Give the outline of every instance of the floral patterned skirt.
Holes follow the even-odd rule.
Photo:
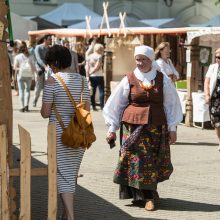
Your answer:
[[[142,130],[139,138],[137,142],[131,146],[126,149],[121,149],[120,151],[119,160],[114,175],[114,182],[121,185],[121,190],[126,186],[130,187],[136,190],[150,190],[155,191],[157,188],[157,183],[168,179],[173,171],[173,167],[171,161],[170,155],[169,136],[168,130],[166,125],[156,126],[146,125]],[[137,126],[131,124],[123,123],[121,127],[121,146]]]
[[[220,127],[220,108],[219,110],[220,106],[220,99],[219,97],[215,97],[217,96],[216,91],[214,91],[213,96],[212,96],[209,110],[210,112],[210,117],[211,123],[214,128],[216,128]]]

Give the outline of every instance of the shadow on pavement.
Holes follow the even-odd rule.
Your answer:
[[[160,219],[144,218],[136,218],[129,215],[119,208],[93,193],[82,187],[78,185],[77,188],[75,202],[75,214],[76,220],[136,220],[140,219],[153,220],[158,220]],[[47,202],[48,186],[48,178],[45,176],[41,177],[31,177],[31,208],[32,216],[31,220],[47,220],[47,210],[48,206]],[[13,181],[16,192],[16,198],[15,198],[17,210],[16,211],[17,216],[19,216],[20,198],[20,178],[15,176]],[[20,150],[14,146],[13,148],[14,168],[19,167],[20,159]],[[32,157],[32,168],[41,167],[45,167],[45,164]],[[62,212],[62,204],[58,195],[58,215],[57,219],[59,220]],[[44,152],[32,152],[32,154],[37,153],[44,155]]]
[[[220,205],[217,205],[205,203],[195,202],[183,200],[176,199],[170,198],[160,198],[160,201],[158,207],[161,210],[180,211],[190,211],[209,212],[219,212],[220,208]]]
[[[76,200],[76,219],[79,220],[136,220],[140,219],[153,220],[158,220],[160,219],[150,218],[137,218],[133,217],[126,213],[124,211],[117,207],[100,197],[80,186],[79,185],[77,189]]]
[[[40,113],[40,109],[37,109],[35,110],[32,109],[27,112],[22,112],[23,114],[34,113]],[[17,108],[13,108],[13,111],[19,111],[19,109]]]
[[[191,145],[206,146],[218,146],[218,144],[216,143],[200,142],[192,142],[194,143],[190,142],[176,142],[175,145]]]

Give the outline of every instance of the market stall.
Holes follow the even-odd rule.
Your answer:
[[[140,27],[133,28],[128,28],[95,29],[59,29],[36,31],[29,32],[30,39],[35,39],[38,35],[51,34],[57,37],[81,37],[85,38],[95,36],[104,36],[106,47],[106,51],[110,52],[111,68],[108,73],[110,72],[111,76],[108,75],[109,82],[106,82],[107,89],[106,92],[110,94],[110,81],[118,81],[129,71],[134,67],[134,63],[129,62],[133,54],[134,45],[145,44],[152,46],[154,49],[158,43],[162,41],[167,41],[171,42],[172,54],[171,58],[181,75],[181,79],[185,79],[187,82],[186,93],[179,95],[184,97],[182,101],[183,111],[185,114],[185,124],[188,126],[193,126],[193,106],[192,93],[203,89],[203,85],[205,74],[209,65],[212,61],[212,53],[216,48],[218,44],[213,44],[212,38],[220,33],[220,27],[213,28],[205,27],[166,28]]]

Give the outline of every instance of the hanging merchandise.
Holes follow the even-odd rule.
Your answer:
[[[209,66],[211,62],[211,47],[203,46],[198,47],[200,48],[200,53],[199,51],[200,56],[199,57],[200,65],[203,66]]]

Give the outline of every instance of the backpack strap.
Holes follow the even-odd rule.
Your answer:
[[[82,97],[84,89],[84,80],[82,76],[82,83],[81,94],[80,103],[82,103],[83,102]]]
[[[59,75],[54,74],[55,77],[60,81],[64,88],[70,100],[73,104],[73,105],[76,109],[76,104],[71,94],[64,81]],[[81,92],[80,103],[82,103],[82,96],[84,88],[84,80],[82,77],[82,85]]]
[[[75,102],[71,94],[64,81],[59,75],[54,74],[55,78],[56,78],[60,81],[63,86],[65,91],[69,98],[76,110],[76,106],[77,107]],[[60,115],[56,108],[55,104],[53,104],[53,108],[56,115],[57,119],[59,122],[63,130],[65,128],[64,125],[64,124]],[[80,103],[82,103],[82,96],[84,88],[84,80],[82,77],[82,83],[81,94]]]
[[[60,125],[62,128],[62,129],[66,128],[64,126],[64,124],[62,120],[61,117],[56,108],[55,104],[54,103],[52,107],[56,115],[57,119],[58,120]]]

